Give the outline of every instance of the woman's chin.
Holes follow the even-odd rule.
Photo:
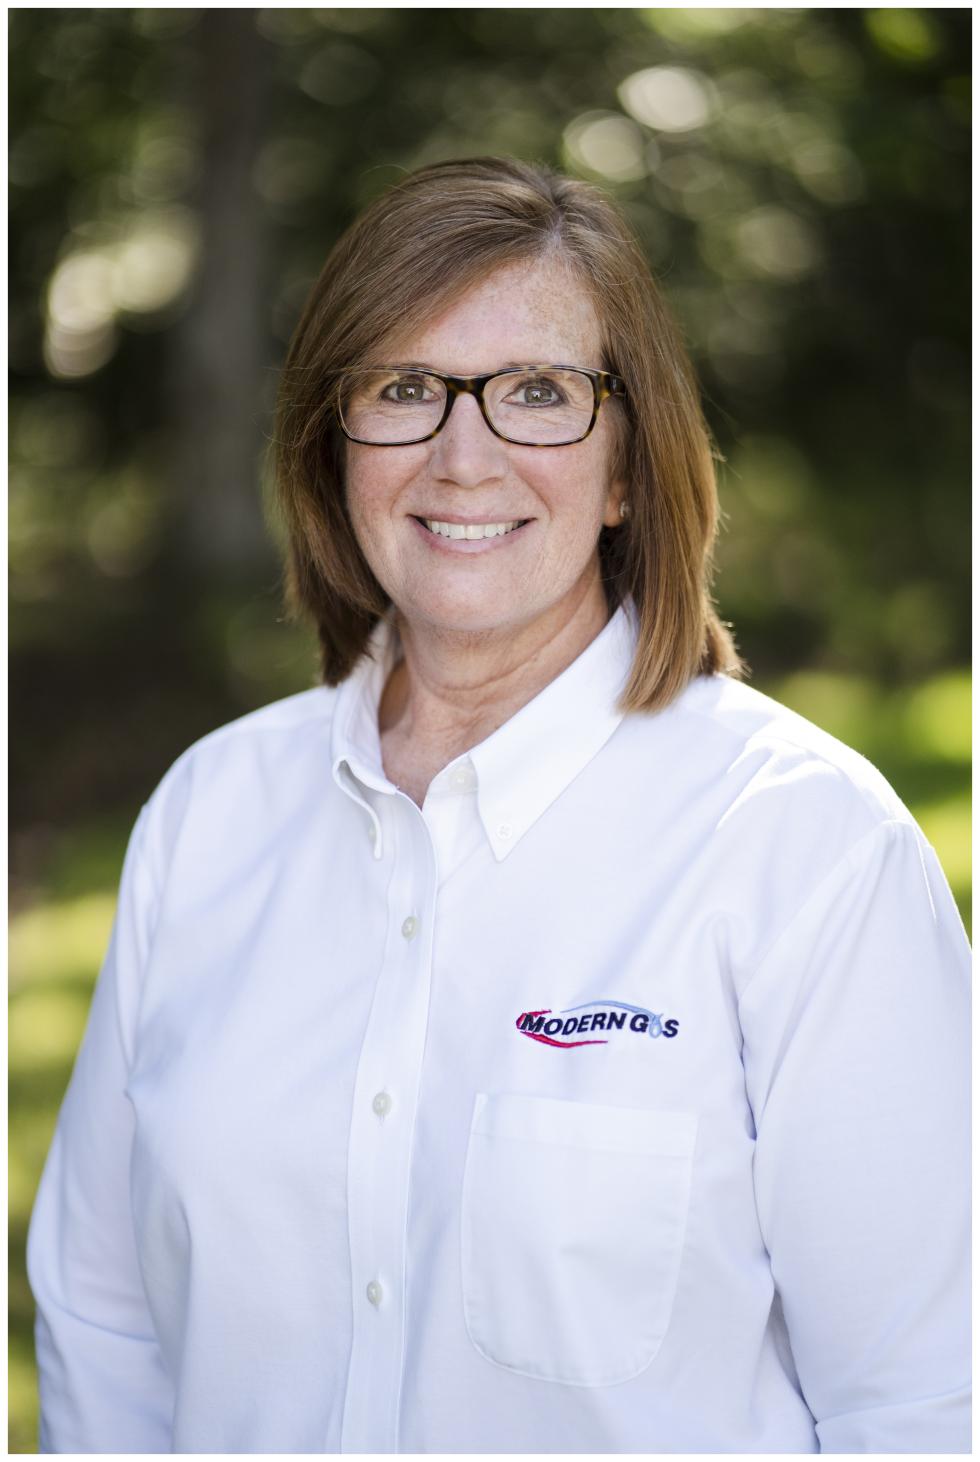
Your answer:
[[[442,635],[483,635],[505,632],[515,626],[514,614],[501,607],[499,600],[495,603],[454,602],[420,603],[401,609],[402,617],[412,626],[424,632]]]
[[[585,603],[594,598],[605,607],[605,600],[597,576],[595,586],[581,582],[552,585],[552,593],[542,593],[544,585],[530,586],[523,575],[518,583],[507,583],[505,576],[498,576],[496,583],[480,585],[471,584],[433,583],[433,576],[411,586],[414,592],[392,595],[401,619],[419,633],[442,636],[491,636],[520,634],[537,623],[549,624],[553,632],[581,614]],[[528,592],[533,586],[539,590],[535,595]]]

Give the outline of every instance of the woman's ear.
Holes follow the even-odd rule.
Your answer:
[[[623,505],[627,503],[626,479],[617,478],[611,484],[607,496],[603,516],[603,526],[612,528],[620,526],[624,520],[625,515],[622,511]]]

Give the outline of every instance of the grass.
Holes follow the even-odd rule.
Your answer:
[[[16,1454],[36,1451],[37,1408],[32,1337],[33,1308],[24,1266],[24,1245],[31,1206],[57,1113],[84,1025],[91,991],[108,940],[127,829],[125,825],[101,823],[65,830],[48,862],[41,885],[11,920],[9,1046],[10,1092],[9,1190],[10,1214],[9,1449]],[[970,820],[970,684],[967,672],[948,672],[909,692],[887,692],[860,678],[805,672],[764,689],[861,751],[881,769],[908,804],[939,855],[968,929],[971,865]]]

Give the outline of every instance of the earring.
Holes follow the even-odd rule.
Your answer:
[[[625,520],[629,515],[630,510],[628,502],[622,501],[619,508],[620,517],[621,521]]]

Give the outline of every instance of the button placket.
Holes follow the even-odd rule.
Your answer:
[[[354,1307],[354,1324],[340,1451],[395,1452],[402,1379],[406,1228],[411,1159],[412,1116],[417,1101],[428,1016],[432,950],[432,919],[436,890],[436,856],[429,832],[417,806],[399,796],[386,808],[384,896],[388,912],[388,930],[358,1067],[347,1167],[348,1219],[351,1265],[361,1299]]]

